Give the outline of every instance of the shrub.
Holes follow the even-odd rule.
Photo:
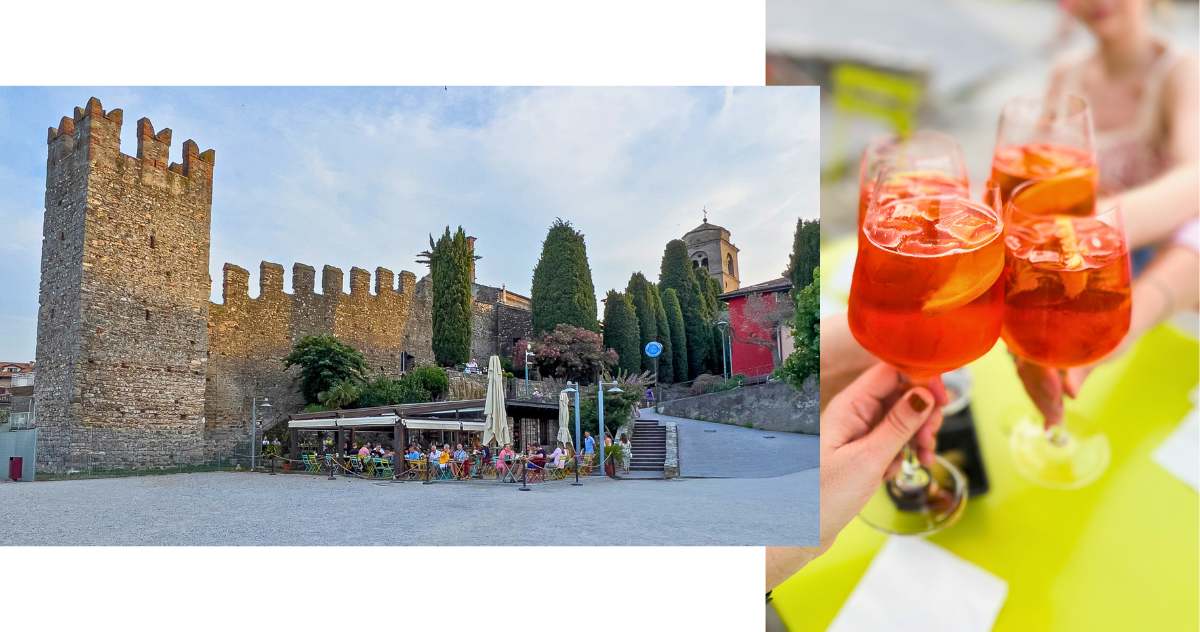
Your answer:
[[[438,399],[443,397],[448,393],[449,384],[446,371],[440,367],[432,366],[423,366],[413,370],[406,375],[405,379],[412,380],[414,386],[427,392],[432,399]]]
[[[561,379],[590,382],[599,374],[616,366],[618,360],[616,351],[603,349],[601,335],[589,330],[564,324],[560,324],[551,331],[543,335],[535,345],[536,353],[533,360],[541,375]]]
[[[298,341],[291,352],[283,361],[285,370],[294,366],[300,367],[301,391],[307,404],[317,403],[321,401],[320,394],[328,390],[336,384],[343,381],[362,382],[366,373],[366,365],[362,354],[357,350],[341,342],[334,335],[326,335],[307,336]]]

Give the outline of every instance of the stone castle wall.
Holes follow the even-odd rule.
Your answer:
[[[206,372],[209,229],[214,151],[201,152],[194,141],[184,142],[183,164],[167,164],[171,130],[155,132],[148,118],[137,121],[137,157],[120,153],[121,110],[104,111],[94,98],[49,133],[46,211],[44,224],[37,357],[47,371],[35,382],[40,464],[51,471],[85,466],[120,467],[167,464],[198,459],[202,447],[204,386]]]
[[[422,347],[407,347],[405,332],[408,328],[417,285],[414,273],[401,272],[398,283],[393,271],[376,267],[373,288],[370,272],[359,268],[350,269],[350,294],[343,291],[343,270],[326,265],[321,272],[321,293],[314,292],[315,269],[299,262],[293,266],[291,294],[283,292],[283,269],[281,265],[264,261],[260,266],[260,286],[257,298],[248,296],[248,271],[228,263],[223,270],[222,302],[209,305],[209,369],[205,389],[206,445],[209,455],[246,451],[251,399],[256,396],[269,397],[273,405],[264,418],[268,421],[298,411],[304,404],[295,382],[297,370],[284,371],[283,361],[298,340],[308,335],[331,334],[363,353],[371,374],[399,375],[406,351],[420,362],[430,360]]]

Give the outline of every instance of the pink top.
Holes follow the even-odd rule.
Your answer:
[[[370,450],[364,446],[363,445],[358,452],[358,456],[363,457],[368,457],[370,454]]]
[[[1163,43],[1163,51],[1144,77],[1135,112],[1125,124],[1095,129],[1095,147],[1099,170],[1100,195],[1112,195],[1146,183],[1165,172],[1171,166],[1167,146],[1167,122],[1160,102],[1170,71],[1186,56],[1167,43]],[[1060,88],[1063,92],[1088,96],[1083,76],[1086,66],[1086,57],[1066,62]]]

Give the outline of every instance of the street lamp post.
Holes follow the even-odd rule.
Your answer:
[[[250,427],[249,445],[250,453],[250,471],[254,470],[256,463],[257,441],[256,442],[259,422],[258,408],[272,408],[268,397],[252,397],[252,415]]]
[[[535,354],[531,352],[531,345],[527,343],[524,353],[524,357],[525,361],[524,365],[525,389],[525,397],[529,399],[529,361]]]
[[[724,379],[729,379],[729,375],[731,367],[731,362],[727,363],[726,345],[727,334],[729,323],[723,320],[717,323],[718,329],[720,331],[722,340],[722,366]]]
[[[624,392],[617,385],[617,381],[605,382],[601,378],[598,382],[598,422],[599,464],[604,472],[604,439],[605,435],[604,418],[604,386],[613,386],[607,392],[615,394]]]

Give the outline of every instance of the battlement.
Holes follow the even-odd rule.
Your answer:
[[[284,267],[278,263],[262,261],[260,267],[258,299],[251,299],[249,295],[249,271],[235,264],[225,263],[223,267],[222,292],[222,303],[227,304],[243,301],[277,297],[286,294],[283,288]],[[389,269],[382,267],[375,268],[373,285],[371,272],[359,267],[352,267],[350,273],[350,297],[410,295],[416,290],[416,275],[410,271],[401,271],[397,285],[397,275]],[[302,263],[294,263],[292,272],[291,295],[298,296],[314,295],[315,267]],[[345,276],[343,270],[337,267],[327,265],[322,267],[320,295],[331,297],[347,296],[343,290]]]
[[[211,186],[216,151],[210,149],[201,152],[196,142],[190,139],[183,144],[183,163],[167,163],[172,134],[170,129],[166,128],[156,133],[150,119],[143,117],[137,121],[137,152],[135,157],[120,153],[120,132],[123,121],[123,112],[120,108],[105,111],[99,99],[93,96],[83,107],[76,107],[71,117],[63,116],[57,128],[48,128],[47,141],[51,163],[56,163],[80,148],[88,148],[90,159],[107,161],[115,164],[122,159],[135,162],[146,170],[166,171]]]

